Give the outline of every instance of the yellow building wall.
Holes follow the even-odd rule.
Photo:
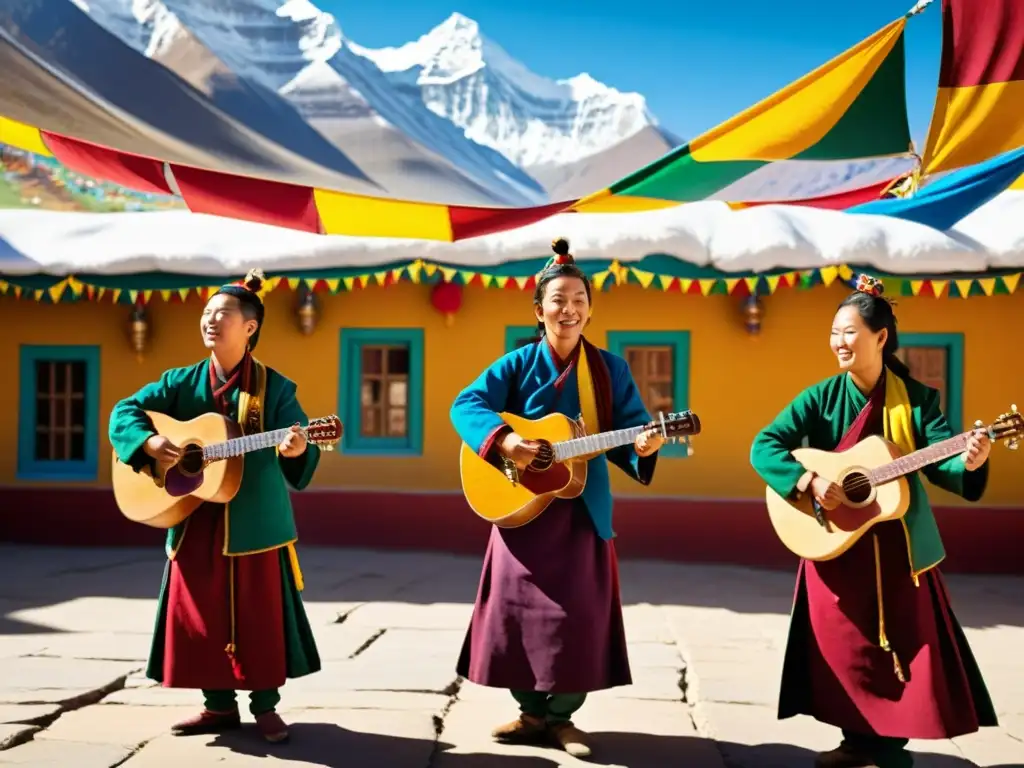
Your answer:
[[[761,498],[764,486],[749,467],[748,450],[755,433],[803,388],[835,372],[835,361],[827,345],[831,318],[846,289],[784,290],[763,300],[765,312],[761,335],[747,335],[736,298],[689,296],[627,286],[596,295],[594,319],[587,337],[603,346],[607,330],[690,330],[690,407],[700,415],[704,431],[694,442],[695,456],[662,460],[653,486],[644,488],[613,472],[613,489],[628,495],[736,498]],[[278,290],[267,298],[267,318],[257,356],[299,383],[299,396],[310,417],[338,412],[339,328],[424,328],[425,338],[424,453],[421,457],[324,456],[314,483],[314,488],[371,488],[439,491],[459,489],[458,441],[447,416],[456,393],[504,351],[505,326],[532,323],[530,295],[519,291],[468,289],[452,327],[430,306],[428,286],[405,284],[322,297],[319,325],[311,337],[299,333],[294,317],[295,294]],[[170,367],[193,363],[204,356],[197,326],[202,303],[197,297],[182,305],[155,301],[150,307],[151,351],[139,362],[128,346],[126,307],[102,303],[46,305],[0,297],[0,360],[5,361],[0,383],[0,437],[9,448],[0,453],[0,485],[20,484],[16,478],[18,350],[20,344],[101,344],[101,454],[99,486],[110,484],[106,418],[115,402]],[[991,419],[1018,401],[1024,408],[1024,358],[1001,342],[1014,319],[1024,316],[1024,293],[964,300],[900,298],[897,310],[901,332],[962,332],[965,338],[964,423]],[[996,446],[986,504],[1024,506],[1024,484],[1010,478],[1024,466],[1011,452]],[[960,501],[936,489],[932,499],[943,504]]]

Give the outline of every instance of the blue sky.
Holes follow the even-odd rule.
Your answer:
[[[859,0],[837,3],[826,0],[617,0],[556,0],[390,0],[386,3],[357,3],[352,0],[313,0],[320,7],[336,16],[345,34],[362,45],[373,47],[400,44],[416,38],[457,10],[479,22],[484,33],[535,72],[553,78],[566,78],[584,71],[615,88],[642,92],[664,126],[686,139],[726,119],[816,67],[906,12],[915,0]],[[940,4],[937,0],[923,13],[911,19],[907,31],[907,85],[911,129],[920,152],[933,106],[940,48]]]

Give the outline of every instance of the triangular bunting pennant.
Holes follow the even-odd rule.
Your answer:
[[[994,278],[982,278],[977,281],[984,292],[986,296],[992,296],[995,289],[996,279]]]
[[[1018,274],[1002,276],[1002,280],[1009,294],[1015,293],[1022,275],[1018,273]]]
[[[822,282],[826,287],[830,286],[838,276],[839,272],[837,267],[831,266],[819,269],[819,272]]]

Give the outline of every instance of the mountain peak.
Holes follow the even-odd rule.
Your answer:
[[[443,31],[455,34],[467,33],[477,35],[480,33],[479,24],[474,20],[456,11],[451,14],[445,21],[435,27],[433,31]]]

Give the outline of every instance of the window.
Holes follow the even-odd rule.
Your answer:
[[[538,335],[538,329],[536,325],[506,326],[505,333],[505,352],[508,353],[536,339]]]
[[[349,453],[408,455],[422,455],[423,383],[423,329],[342,329],[341,336],[339,390],[340,410],[344,420],[343,450]]]
[[[20,349],[19,374],[19,415],[17,475],[19,479],[72,480],[95,480],[97,476],[99,419],[98,415],[100,351],[98,346],[36,346],[22,345]]]
[[[962,421],[963,359],[963,333],[907,333],[900,335],[900,349],[896,354],[908,367],[915,379],[939,391],[941,407],[952,430],[956,433],[963,429]]]
[[[688,407],[690,343],[689,331],[609,331],[607,335],[608,349],[626,360],[647,410],[656,418],[658,411],[665,413],[685,411]],[[686,444],[667,444],[660,452],[665,456],[686,457]]]

